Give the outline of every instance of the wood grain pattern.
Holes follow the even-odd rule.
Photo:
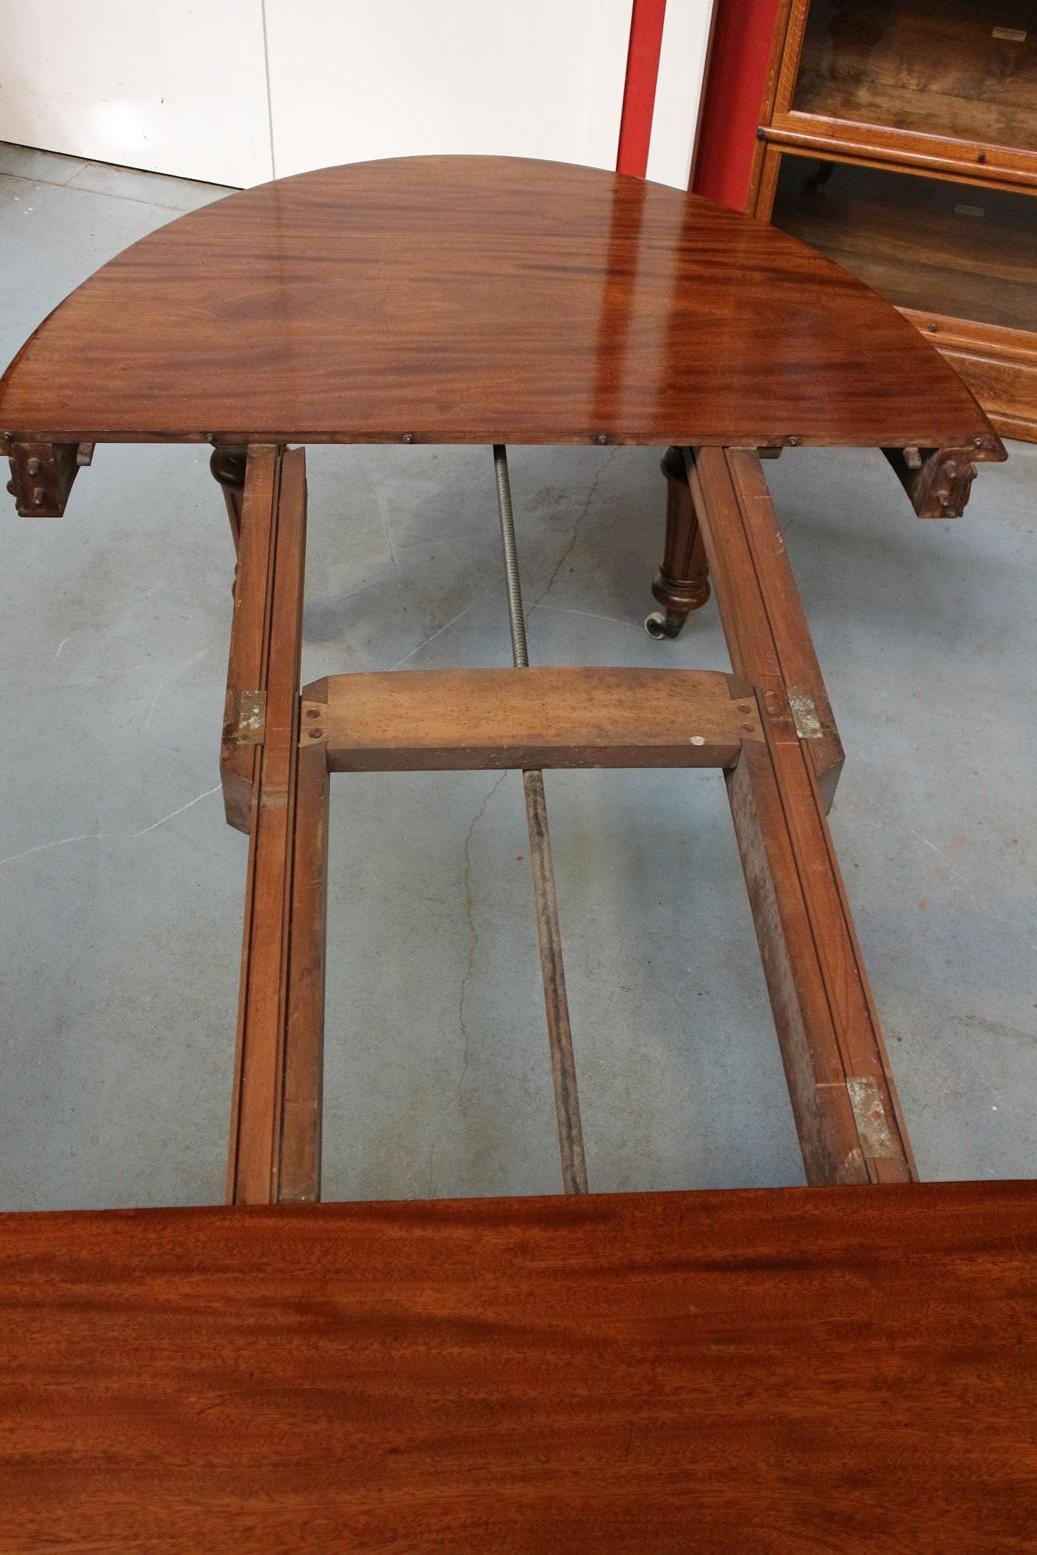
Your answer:
[[[981,400],[998,435],[1037,442],[1037,335],[921,311],[904,310],[909,320],[932,340]]]
[[[814,1183],[903,1181],[915,1177],[914,1165],[866,973],[826,821],[817,772],[830,784],[842,753],[821,691],[810,703],[829,725],[829,740],[802,739],[797,729],[794,674],[816,689],[820,673],[757,456],[753,451],[704,449],[687,456],[690,483],[734,667],[756,684],[766,743],[747,743],[727,779],[729,800],[808,1180]]]
[[[824,252],[899,307],[938,311],[945,315],[1037,333],[1037,283],[1034,254],[1037,235],[1037,198],[1031,191],[1008,191],[900,170],[788,153],[784,156],[771,214],[772,222]]]
[[[5,1555],[61,1550],[159,1555],[367,1552],[585,1552],[589,1555],[804,1555],[1030,1555],[1037,1521],[1037,1183],[858,1188],[0,1217],[0,1475]]]
[[[278,461],[273,449],[257,446],[246,460],[240,501],[221,479],[237,555],[235,572],[225,708],[220,751],[220,771],[227,824],[245,833],[249,830],[253,788],[264,729],[271,619],[276,506],[279,488]],[[241,543],[241,510],[247,511],[248,532],[246,544]]]
[[[38,327],[0,383],[0,436],[75,441],[215,439],[227,443],[424,440],[439,442],[729,444],[957,445],[980,439],[979,458],[1002,456],[988,424],[961,381],[890,307],[842,270],[788,236],[693,195],[596,170],[507,158],[433,157],[359,164],[307,174],[235,194],[150,234],[96,273]]]
[[[251,546],[270,558],[261,646],[267,699],[264,741],[257,749],[252,788],[233,1103],[228,1162],[228,1199],[235,1203],[268,1203],[286,1197],[317,1198],[320,1151],[320,1093],[323,1002],[324,863],[326,847],[327,772],[322,749],[298,750],[298,698],[306,523],[305,452],[260,445],[250,449],[242,517],[241,566],[248,569]]]
[[[910,1181],[917,1176],[873,1000],[812,767],[793,730],[765,718],[769,744],[745,747],[738,765],[727,774],[728,796],[808,1183],[820,1184]]]
[[[1037,152],[1037,9],[1032,0],[999,0],[998,6],[976,5],[974,0],[901,0],[891,7],[886,0],[811,0],[792,105],[798,112],[856,121],[968,142]]]
[[[865,158],[878,164],[895,164],[926,172],[935,177],[980,177],[993,187],[1009,189],[1018,188],[1034,190],[1037,185],[1037,154],[976,142],[959,141],[855,121],[796,113],[776,114],[763,131],[760,146],[788,146],[823,154],[827,148],[854,159]],[[751,198],[746,208],[753,209]]]
[[[792,698],[811,729],[805,744],[827,808],[831,806],[844,760],[844,752],[805,615],[758,455],[753,450],[733,450],[716,456],[711,454],[689,466],[691,496],[697,510],[708,510],[703,539],[715,577],[718,608],[734,673],[766,693],[779,697],[790,715]]]
[[[329,774],[324,752],[316,747],[297,754],[291,894],[288,910],[288,974],[283,1017],[285,1025],[281,1116],[275,1123],[279,1140],[279,1161],[275,1193],[279,1203],[315,1202],[320,1199],[322,1150],[328,848],[329,832]]]
[[[317,739],[324,743],[331,772],[569,767],[725,767],[735,762],[743,740],[762,738],[752,693],[728,675],[707,671],[540,667],[513,669],[379,672],[330,676],[304,689],[300,735],[303,746]]]
[[[1034,0],[1004,0],[994,8],[953,0],[941,8],[922,0],[857,0],[784,0],[773,39],[771,70],[777,86],[764,100],[747,209],[815,244],[916,318],[955,315],[957,331],[972,337],[999,330],[998,350],[962,350],[941,331],[924,331],[977,396],[998,434],[1033,439],[1037,434],[1037,399],[1033,369],[1032,231],[1037,214],[1037,139],[1032,84],[1037,62]],[[825,193],[858,181],[854,200],[823,199],[789,189],[796,168],[821,167]],[[970,233],[963,218],[971,211],[979,225]],[[963,181],[948,200],[951,180]]]

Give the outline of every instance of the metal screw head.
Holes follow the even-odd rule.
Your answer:
[[[311,728],[307,731],[309,737],[312,739],[317,739],[322,737],[322,730],[319,728]]]
[[[601,445],[607,444],[608,436],[606,432],[599,432],[596,436],[596,442]]]
[[[31,457],[27,463],[27,472],[29,476],[36,476],[40,473],[41,467],[41,460],[37,457]]]
[[[800,440],[797,435],[792,435],[787,438],[787,445],[791,447],[798,446]]]
[[[406,444],[412,444],[414,440],[414,433],[407,432],[402,435],[402,442]]]

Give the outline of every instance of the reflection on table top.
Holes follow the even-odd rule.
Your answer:
[[[995,443],[985,418],[953,371],[891,306],[815,251],[764,224],[679,191],[587,168],[507,158],[433,157],[358,164],[311,173],[231,195],[144,238],[93,275],[38,328],[0,384],[0,437],[70,443],[118,440],[549,442],[758,445],[787,442],[932,447]]]

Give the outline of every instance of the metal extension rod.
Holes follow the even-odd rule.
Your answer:
[[[571,1033],[543,777],[541,770],[523,771],[523,781],[535,904],[564,1187],[567,1193],[586,1193],[588,1188]],[[506,448],[502,444],[493,448],[514,666],[519,669],[529,666]]]

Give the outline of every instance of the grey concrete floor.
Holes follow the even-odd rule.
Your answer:
[[[210,1203],[222,1198],[246,841],[223,825],[216,766],[230,606],[231,546],[203,448],[101,447],[59,523],[0,518],[3,645],[0,843],[0,1208]],[[878,453],[792,451],[767,468],[849,756],[832,822],[922,1174],[929,1178],[1033,1176],[1037,1155],[1037,982],[1034,628],[1036,449],[1013,444],[1007,466],[983,469],[964,520],[918,522]],[[514,774],[338,778],[333,787],[325,1145],[327,1198],[555,1192],[558,1175],[520,790]],[[547,776],[592,1186],[603,1190],[800,1183],[801,1167],[721,783],[714,773],[572,773]],[[509,663],[489,449],[313,449],[304,676],[392,666],[492,665]],[[677,644],[654,645],[640,629],[661,541],[663,491],[654,450],[514,449],[512,466],[534,662],[727,667],[715,607],[698,614]],[[222,190],[0,146],[0,355],[5,360],[74,284],[129,242]]]

